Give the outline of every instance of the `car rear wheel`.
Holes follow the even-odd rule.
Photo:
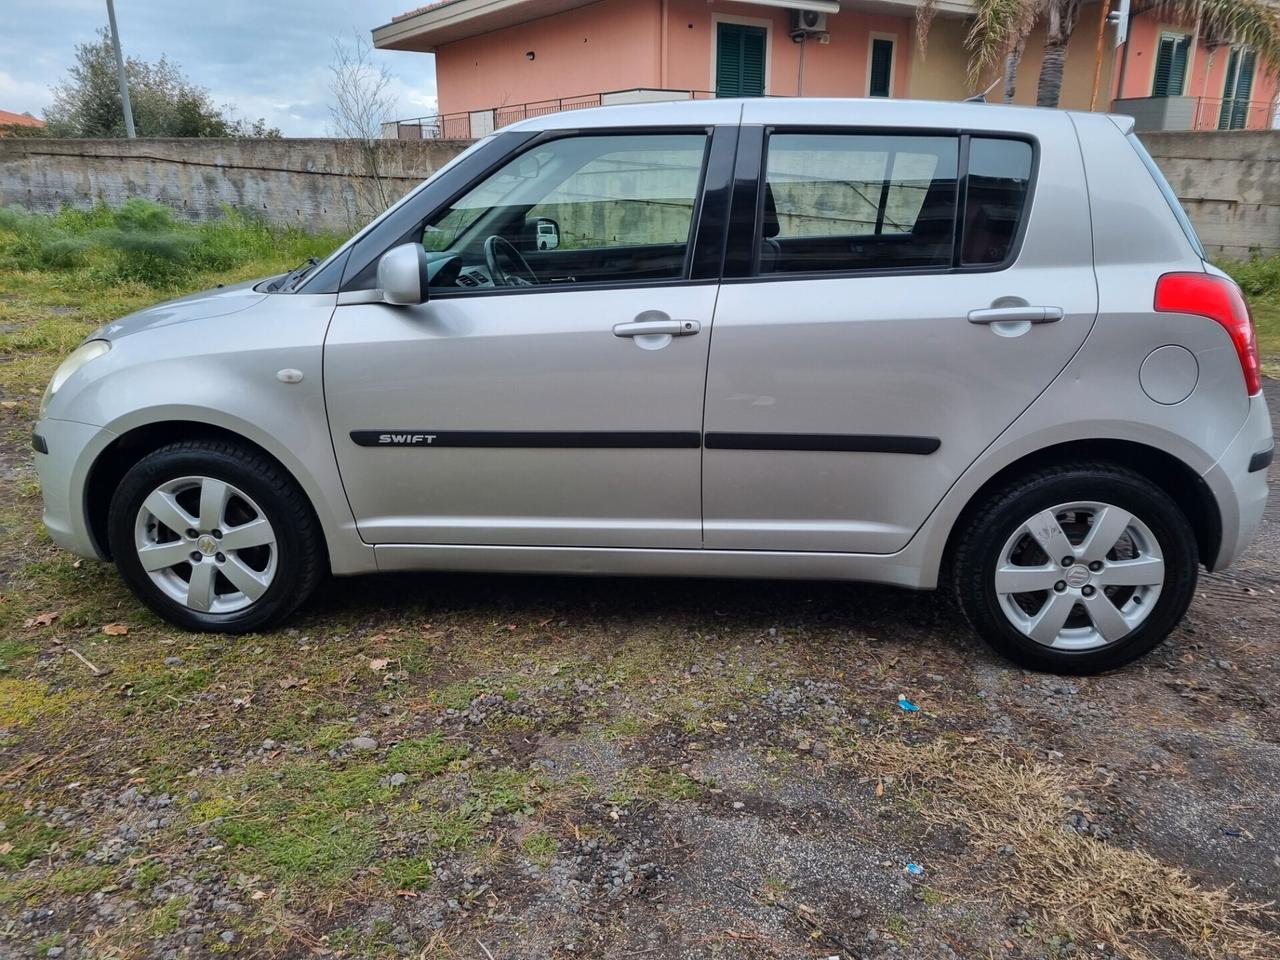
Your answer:
[[[120,573],[143,602],[172,623],[188,630],[238,633],[256,630],[285,619],[311,594],[324,572],[324,555],[319,527],[300,488],[278,465],[254,451],[226,441],[202,440],[172,444],[146,455],[125,474],[111,501],[109,524],[110,545]]]
[[[1028,668],[1067,673],[1090,673],[1115,668],[1135,660],[1163,641],[1182,618],[1194,594],[1198,571],[1197,545],[1188,521],[1168,495],[1147,480],[1126,469],[1103,464],[1080,464],[1023,477],[995,493],[970,521],[952,557],[953,584],[960,607],[975,630],[999,652]]]

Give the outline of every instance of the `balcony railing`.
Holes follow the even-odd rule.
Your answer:
[[[446,114],[439,114],[384,123],[382,127],[382,139],[416,140],[427,139],[476,139],[508,125],[529,118],[566,111],[614,104],[656,102],[696,99],[713,99],[716,95],[711,91],[635,88],[627,90],[613,91],[511,105],[505,105],[483,110]]]
[[[1276,104],[1270,100],[1261,100],[1184,97],[1145,97],[1115,100],[1112,104],[1112,112],[1134,116],[1138,132],[1147,131],[1269,129],[1277,125]]]

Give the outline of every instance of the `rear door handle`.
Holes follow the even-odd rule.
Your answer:
[[[658,319],[646,319],[615,324],[612,329],[614,336],[622,338],[657,335],[682,336],[692,336],[700,331],[700,322],[692,320]]]
[[[973,310],[968,313],[969,322],[975,324],[990,324],[1007,322],[1053,323],[1063,319],[1064,311],[1061,307],[1039,306],[1008,306]]]

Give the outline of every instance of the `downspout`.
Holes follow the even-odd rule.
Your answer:
[[[661,0],[660,35],[660,61],[659,84],[662,89],[667,89],[669,85],[669,52],[668,48],[669,38],[669,0]]]

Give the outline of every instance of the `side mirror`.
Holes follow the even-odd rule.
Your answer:
[[[377,281],[384,302],[393,305],[416,305],[426,302],[428,294],[428,273],[429,261],[422,245],[418,243],[406,243],[388,250],[379,260],[377,271]]]
[[[555,219],[541,217],[526,221],[525,232],[525,241],[529,250],[538,251],[545,251],[558,249],[561,241],[559,224]]]

